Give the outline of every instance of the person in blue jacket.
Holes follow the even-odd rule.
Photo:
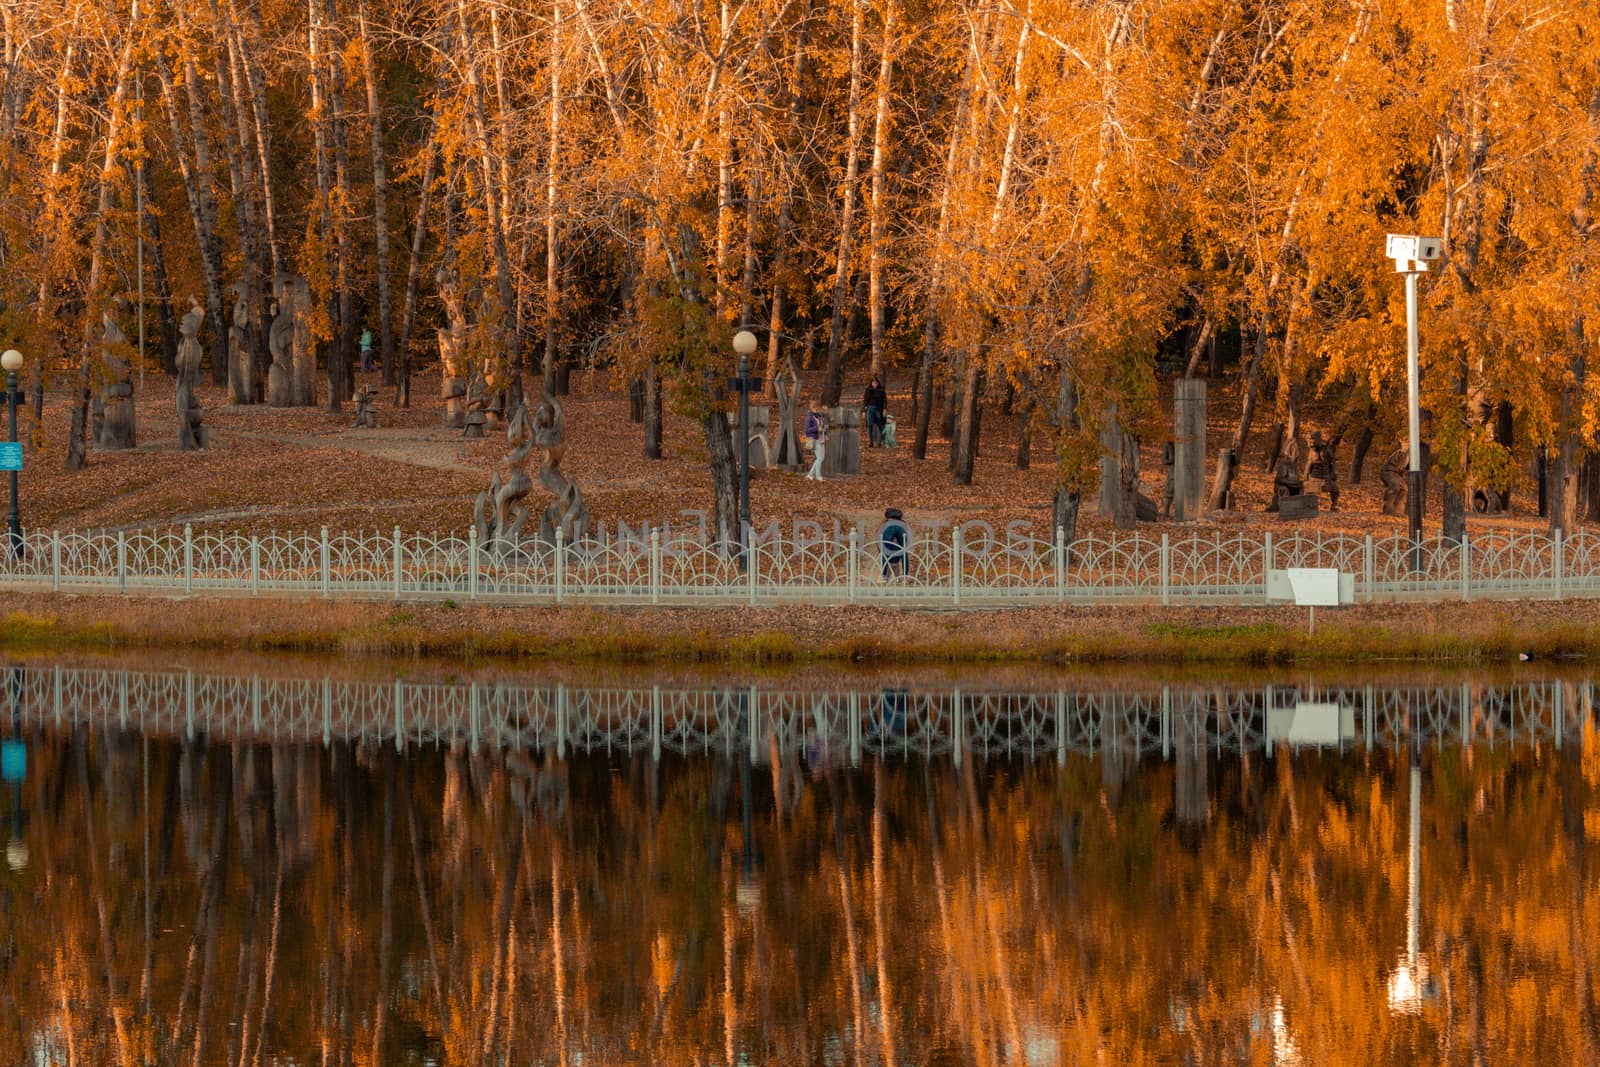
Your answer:
[[[880,530],[879,537],[882,562],[882,575],[885,580],[905,575],[907,568],[907,553],[908,529],[899,508],[887,508],[884,514],[885,520]]]

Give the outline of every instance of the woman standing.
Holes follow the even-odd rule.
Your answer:
[[[828,414],[813,407],[807,415],[805,423],[805,437],[814,453],[814,460],[806,475],[807,480],[824,480],[822,475],[829,425]]]

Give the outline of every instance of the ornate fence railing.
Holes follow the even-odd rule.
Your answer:
[[[1015,690],[918,685],[847,688],[596,686],[345,682],[327,679],[53,667],[0,666],[0,733],[88,728],[192,739],[327,744],[336,740],[407,746],[432,745],[575,754],[589,753],[715,755],[767,763],[776,752],[818,761],[887,757],[1057,758],[1112,755],[1135,759],[1272,751],[1280,745],[1336,749],[1584,744],[1596,704],[1594,683],[1551,680],[1492,686],[1473,683],[1399,686],[1231,687],[1187,685]]]
[[[602,541],[482,543],[473,535],[390,532],[249,534],[184,528],[158,531],[34,531],[25,535],[20,554],[0,549],[0,587],[131,594],[297,595],[557,604],[561,603],[704,604],[854,603],[893,606],[1026,606],[1062,603],[1260,604],[1270,602],[1268,571],[1300,567],[1335,568],[1353,577],[1356,601],[1600,597],[1600,537],[1587,531],[1572,535],[1490,530],[1463,540],[1339,534],[1212,531],[1045,539],[949,535],[913,537],[890,568],[877,538],[857,532],[810,540],[752,536],[749,548],[660,531]]]

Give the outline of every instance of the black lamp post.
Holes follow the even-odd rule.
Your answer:
[[[20,399],[17,375],[25,360],[20,352],[13,348],[0,353],[0,367],[6,372],[7,402],[9,417],[9,442],[12,446],[9,466],[10,494],[10,505],[8,517],[9,540],[13,556],[20,559],[23,554],[23,540],[18,501],[18,473],[20,469],[20,450],[17,446],[17,406]]]
[[[756,349],[758,342],[756,336],[748,330],[740,330],[731,341],[734,351],[739,355],[738,375],[729,382],[739,392],[740,457],[739,542],[741,564],[745,559],[746,542],[752,522],[749,489],[749,448],[750,442],[749,417],[749,398],[751,390],[761,383],[751,377],[749,357]]]

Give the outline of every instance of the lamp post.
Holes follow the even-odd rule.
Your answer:
[[[23,540],[18,501],[18,473],[21,467],[20,449],[17,445],[17,407],[20,397],[18,389],[18,372],[23,366],[24,358],[20,352],[14,349],[9,349],[0,354],[0,366],[6,373],[7,406],[9,413],[9,455],[10,504],[8,518],[9,540],[13,556],[20,559],[23,554]]]
[[[753,332],[741,329],[732,339],[732,347],[739,357],[738,375],[729,382],[739,392],[740,459],[739,542],[741,564],[745,559],[746,542],[752,521],[749,490],[749,394],[758,383],[751,378],[749,357],[756,349],[758,342]]]
[[[1408,534],[1412,546],[1413,568],[1420,569],[1423,507],[1423,478],[1420,437],[1420,395],[1418,304],[1418,279],[1428,268],[1428,262],[1441,258],[1442,238],[1389,234],[1386,243],[1386,255],[1395,262],[1395,270],[1405,276],[1407,319],[1408,456],[1409,461],[1407,502]]]

